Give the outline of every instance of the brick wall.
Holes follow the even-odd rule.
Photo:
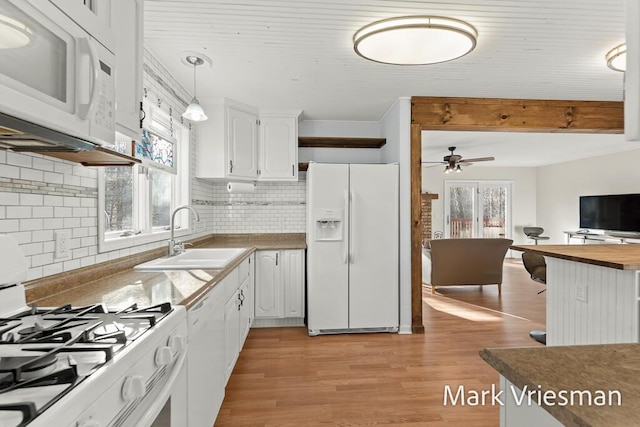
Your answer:
[[[422,233],[422,243],[426,242],[432,239],[432,200],[438,199],[438,194],[421,194],[421,207]]]

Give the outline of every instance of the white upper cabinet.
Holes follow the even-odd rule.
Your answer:
[[[248,106],[226,98],[202,103],[202,107],[209,118],[208,120],[197,124],[196,173],[197,178],[213,180],[257,180],[258,174],[257,148],[258,140],[258,111],[254,107]]]
[[[197,125],[196,177],[202,179],[248,181],[296,181],[298,177],[297,157],[298,117],[301,111],[261,111],[259,115],[257,108],[224,98],[212,101],[206,101],[201,104],[210,119]]]
[[[301,111],[289,112],[260,112],[259,136],[259,181],[298,181],[298,118]]]
[[[227,149],[229,162],[228,169],[228,177],[235,178],[252,179],[256,179],[258,175],[257,148],[257,118],[255,114],[231,107],[228,107],[228,130]]]
[[[129,1],[111,1],[111,17],[110,21],[116,37],[117,50],[116,57],[116,130],[134,139],[139,140],[141,136],[141,107],[143,87],[143,0],[131,0]]]

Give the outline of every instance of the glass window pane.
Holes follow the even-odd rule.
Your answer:
[[[474,205],[475,188],[464,186],[450,188],[450,238],[473,238],[473,231]]]
[[[105,232],[128,230],[133,229],[133,174],[134,168],[121,166],[123,167],[105,167],[105,225],[106,223]]]
[[[152,204],[151,208],[152,222],[152,228],[163,227],[169,227],[170,223],[171,205],[171,195],[172,183],[171,181],[172,175],[166,172],[158,170],[150,170],[151,196]]]
[[[490,187],[483,189],[482,193],[483,211],[483,237],[488,238],[497,238],[505,237],[506,204],[507,202],[507,189],[504,187]]]

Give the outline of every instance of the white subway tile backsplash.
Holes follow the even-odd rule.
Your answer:
[[[21,219],[20,221],[19,219],[20,225],[20,231],[25,231],[42,230],[43,226],[43,219]]]
[[[18,193],[4,192],[0,192],[0,204],[5,206],[10,205],[19,205],[20,203],[20,196]]]
[[[51,264],[53,261],[53,254],[51,253],[45,253],[37,255],[31,256],[31,266],[34,267],[42,266],[47,264]]]
[[[60,173],[50,172],[44,172],[44,181],[51,184],[63,184],[64,180],[64,175]]]
[[[20,173],[20,179],[25,180],[35,181],[39,181],[43,182],[44,180],[44,172],[40,170],[31,169],[25,168],[21,168]]]
[[[73,208],[73,216],[76,217],[87,217],[89,216],[89,212],[88,208],[84,208],[76,207],[77,208]]]
[[[80,199],[80,206],[89,208],[93,208],[96,207],[96,199],[92,198],[89,198],[83,197],[81,198]]]
[[[56,264],[51,264],[43,266],[43,275],[46,276],[62,273],[63,271],[63,264],[61,263],[54,263]]]
[[[33,167],[34,169],[38,169],[44,171],[50,171],[50,172],[54,170],[54,162],[51,160],[45,159],[43,158],[33,157],[32,161],[33,163]],[[45,182],[49,182],[47,181],[45,180]]]
[[[63,218],[45,218],[43,222],[43,228],[45,229],[54,230],[63,228],[64,224],[64,222]]]
[[[74,218],[66,217],[68,218],[64,218],[64,228],[76,228],[81,226],[81,223],[80,218]]]
[[[30,168],[32,167],[33,161],[32,163],[33,156],[26,154],[22,154],[10,151],[7,151],[7,162],[12,165],[21,167]]]
[[[80,200],[80,198],[76,197],[64,197],[64,199],[63,203],[65,207],[79,207],[81,203]]]
[[[64,175],[71,175],[73,172],[73,164],[71,163],[66,162],[62,161],[64,162],[55,162],[54,166],[54,170],[55,172],[60,173]]]
[[[50,206],[38,206],[32,208],[32,217],[35,218],[49,218],[53,216],[54,208]]]
[[[19,178],[20,176],[20,168],[18,167],[4,164],[0,164],[0,177],[13,178]]]
[[[55,242],[53,241],[45,241],[47,242],[43,242],[43,252],[46,253],[53,253],[55,250]]]
[[[69,207],[54,207],[54,215],[56,218],[60,218],[71,217],[73,212],[73,209]]]
[[[37,231],[33,231],[32,234],[32,241],[35,242],[53,241],[54,237],[54,230],[41,230]]]
[[[24,205],[37,206],[42,206],[43,204],[43,199],[44,201],[43,195],[39,194],[34,194],[22,193],[24,194],[20,194],[20,204],[24,206]]]
[[[64,198],[63,196],[59,196],[45,195],[44,198],[44,203],[48,206],[63,206],[64,204]]]
[[[65,173],[64,178],[64,184],[67,185],[77,186],[81,186],[81,178],[77,176],[71,175],[66,175]]]
[[[43,253],[43,244],[44,243],[40,242],[38,243],[34,243],[24,244],[20,245],[20,248],[25,256],[29,256],[36,255]]]
[[[32,208],[29,206],[7,206],[6,209],[6,218],[10,219],[13,218],[23,219],[24,218],[32,218]]]

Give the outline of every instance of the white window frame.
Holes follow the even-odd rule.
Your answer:
[[[146,167],[141,165],[132,165],[134,176],[134,189],[133,228],[141,233],[129,236],[120,236],[121,231],[105,234],[106,222],[104,213],[105,207],[105,177],[104,168],[98,168],[98,252],[100,253],[168,240],[170,236],[170,230],[156,228],[152,230],[150,217],[151,205],[150,181],[144,171]],[[172,179],[172,189],[171,212],[179,205],[189,204],[190,200],[190,131],[186,126],[170,121],[169,114],[154,106],[147,104],[144,108],[147,113],[144,125],[155,132],[167,136],[173,136],[177,141],[174,155],[176,164],[177,172]],[[174,233],[175,238],[193,233],[190,211],[183,210],[176,214],[175,223],[176,229]],[[154,120],[163,123],[171,123],[171,135],[159,132],[158,128],[152,125]]]

